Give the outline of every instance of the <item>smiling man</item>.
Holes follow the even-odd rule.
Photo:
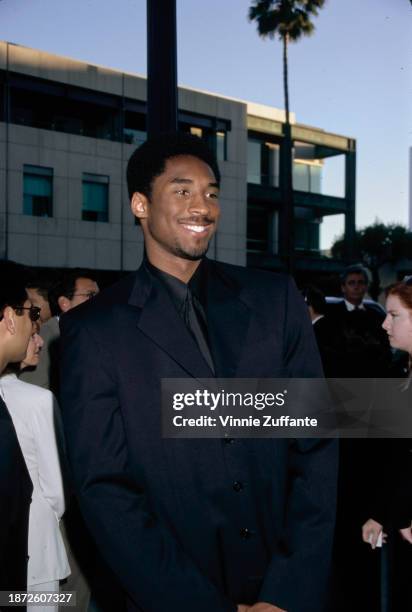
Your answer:
[[[214,262],[205,256],[218,223],[220,173],[215,159],[202,140],[186,134],[174,134],[147,141],[130,158],[127,175],[132,211],[142,227],[145,243],[145,258],[138,271],[62,318],[63,366],[62,402],[69,456],[79,499],[86,520],[103,555],[117,575],[129,597],[130,609],[148,612],[282,612],[321,612],[329,568],[335,508],[336,446],[334,441],[200,439],[175,440],[161,438],[161,378],[260,377],[317,377],[322,371],[306,308],[291,278]]]

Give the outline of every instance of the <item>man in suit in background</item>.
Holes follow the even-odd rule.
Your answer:
[[[340,354],[342,339],[342,330],[340,326],[337,326],[335,320],[328,315],[328,310],[326,300],[324,294],[316,287],[309,285],[303,288],[302,293],[308,309],[321,358],[325,376],[329,378],[339,377],[341,371]]]
[[[341,354],[341,371],[335,376],[351,378],[369,378],[390,376],[392,357],[386,334],[382,328],[382,324],[385,317],[384,313],[375,305],[366,303],[364,299],[368,288],[368,276],[366,271],[362,266],[354,265],[346,268],[341,277],[341,289],[344,301],[334,304],[329,304],[328,313],[334,320],[337,327],[342,331]]]
[[[331,612],[342,612],[346,610],[360,612],[366,609],[370,612],[377,612],[380,608],[379,590],[380,576],[379,559],[361,541],[360,530],[368,516],[371,471],[376,447],[375,440],[348,438],[341,440],[340,447],[337,514],[334,557],[335,577],[335,594]],[[367,379],[393,376],[392,369],[392,356],[386,333],[382,328],[385,315],[376,305],[365,303],[364,299],[368,288],[368,276],[366,271],[360,264],[346,267],[341,277],[342,302],[328,305],[328,313],[339,335],[339,350],[338,369],[333,376],[340,378],[360,378]]]
[[[53,280],[48,277],[40,277],[32,279],[27,283],[26,291],[33,304],[41,308],[41,323],[40,334],[44,341],[40,362],[35,368],[29,368],[21,374],[21,379],[29,383],[37,385],[50,390],[58,397],[59,393],[59,338],[60,334],[58,320],[61,314],[86,301],[98,293],[99,289],[93,272],[79,268],[64,272],[58,279]]]
[[[302,299],[291,278],[214,262],[204,257],[218,222],[220,173],[215,158],[201,139],[185,134],[175,134],[147,141],[130,157],[127,173],[132,212],[140,223],[145,242],[146,257],[138,271],[62,318],[62,405],[69,457],[81,508],[98,546],[126,590],[131,609],[147,612],[283,612],[321,612],[329,569],[335,510],[336,444],[334,440],[258,439],[161,439],[161,378],[184,378],[237,377],[241,378],[314,377],[323,375],[311,325]]]
[[[1,377],[0,380],[0,591],[25,591],[27,586],[27,555],[29,510],[33,486],[20,448],[15,429],[1,391]],[[35,331],[35,322],[39,317],[39,309],[33,307],[27,298],[19,267],[8,262],[0,261],[0,374],[4,371],[9,363],[21,362],[25,357],[30,338]]]

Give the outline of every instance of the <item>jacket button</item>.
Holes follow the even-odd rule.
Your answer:
[[[244,486],[242,482],[238,481],[235,481],[233,484],[233,489],[235,492],[239,492],[243,490]]]
[[[241,528],[239,533],[242,539],[248,539],[252,536],[252,532],[247,528]]]
[[[235,440],[232,438],[224,438],[224,443],[228,445],[234,444]]]

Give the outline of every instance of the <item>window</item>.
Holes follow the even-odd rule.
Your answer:
[[[247,251],[250,253],[277,253],[278,249],[278,215],[277,211],[271,209],[264,205],[249,201],[247,211]]]
[[[248,182],[251,183],[274,187],[279,187],[279,145],[271,142],[264,142],[257,139],[249,138],[248,143]]]
[[[93,221],[108,222],[108,199],[109,177],[107,176],[83,173],[83,193],[82,216],[82,220]]]
[[[181,122],[179,126],[180,130],[184,131],[203,139],[207,144],[211,150],[215,152],[216,158],[218,162],[227,160],[227,135],[226,131],[220,130],[215,131],[213,128],[205,127],[201,127],[185,124]]]
[[[218,161],[223,161],[227,160],[227,135],[225,131],[216,131],[216,155]]]
[[[305,251],[312,251],[319,252],[319,222],[315,220],[312,221],[300,219],[295,219],[294,229],[295,231],[295,246],[296,250]]]
[[[124,142],[138,146],[139,146],[145,142],[147,138],[146,125],[146,118],[144,112],[137,112],[130,110],[125,110],[125,122],[123,132],[124,138]]]
[[[197,127],[193,126],[190,126],[190,134],[191,134],[200,138],[204,137],[203,136],[203,132],[202,128]]]
[[[293,186],[295,190],[312,193],[321,193],[322,181],[322,172],[324,160],[318,157],[319,153],[316,146],[307,143],[295,141],[293,151]]]
[[[51,168],[28,165],[24,165],[23,172],[23,213],[27,215],[43,217],[53,217],[53,169]]]
[[[100,105],[98,95],[91,95],[91,99],[87,100],[85,95],[82,100],[78,93],[79,88],[67,88],[59,92],[59,86],[41,89],[39,83],[36,90],[31,89],[29,83],[27,87],[11,87],[10,97],[11,101],[11,122],[18,124],[56,131],[112,140],[117,140],[119,136],[117,125],[119,121],[119,111],[114,106],[116,99],[110,100],[112,106],[103,104],[109,96],[104,97]]]

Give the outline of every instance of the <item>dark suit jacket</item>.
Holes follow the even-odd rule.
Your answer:
[[[341,371],[333,376],[345,378],[364,378],[387,377],[391,376],[391,367],[392,357],[386,332],[381,328],[385,315],[366,303],[363,310],[349,312],[346,308],[344,301],[334,304],[329,304],[327,316],[333,321],[340,335],[341,349],[338,363]]]
[[[11,417],[2,399],[0,397],[0,590],[9,591],[14,590],[25,591],[27,586],[27,569],[28,521],[32,490],[32,483],[24,460]]]
[[[343,331],[340,325],[336,325],[336,320],[328,315],[326,315],[319,319],[313,324],[313,328],[319,351],[325,376],[328,378],[336,378],[340,376],[343,368],[342,360],[343,358],[342,353]]]
[[[166,440],[161,437],[160,378],[206,378],[212,375],[161,282],[149,276],[144,266],[137,272],[61,318],[62,346],[62,407],[72,471],[84,516],[101,550],[139,610],[146,612],[233,612],[238,602],[270,601],[292,612],[320,612],[328,573],[335,511],[336,443],[330,440]],[[217,377],[317,377],[322,372],[307,310],[293,282],[287,277],[206,261],[208,331]]]

